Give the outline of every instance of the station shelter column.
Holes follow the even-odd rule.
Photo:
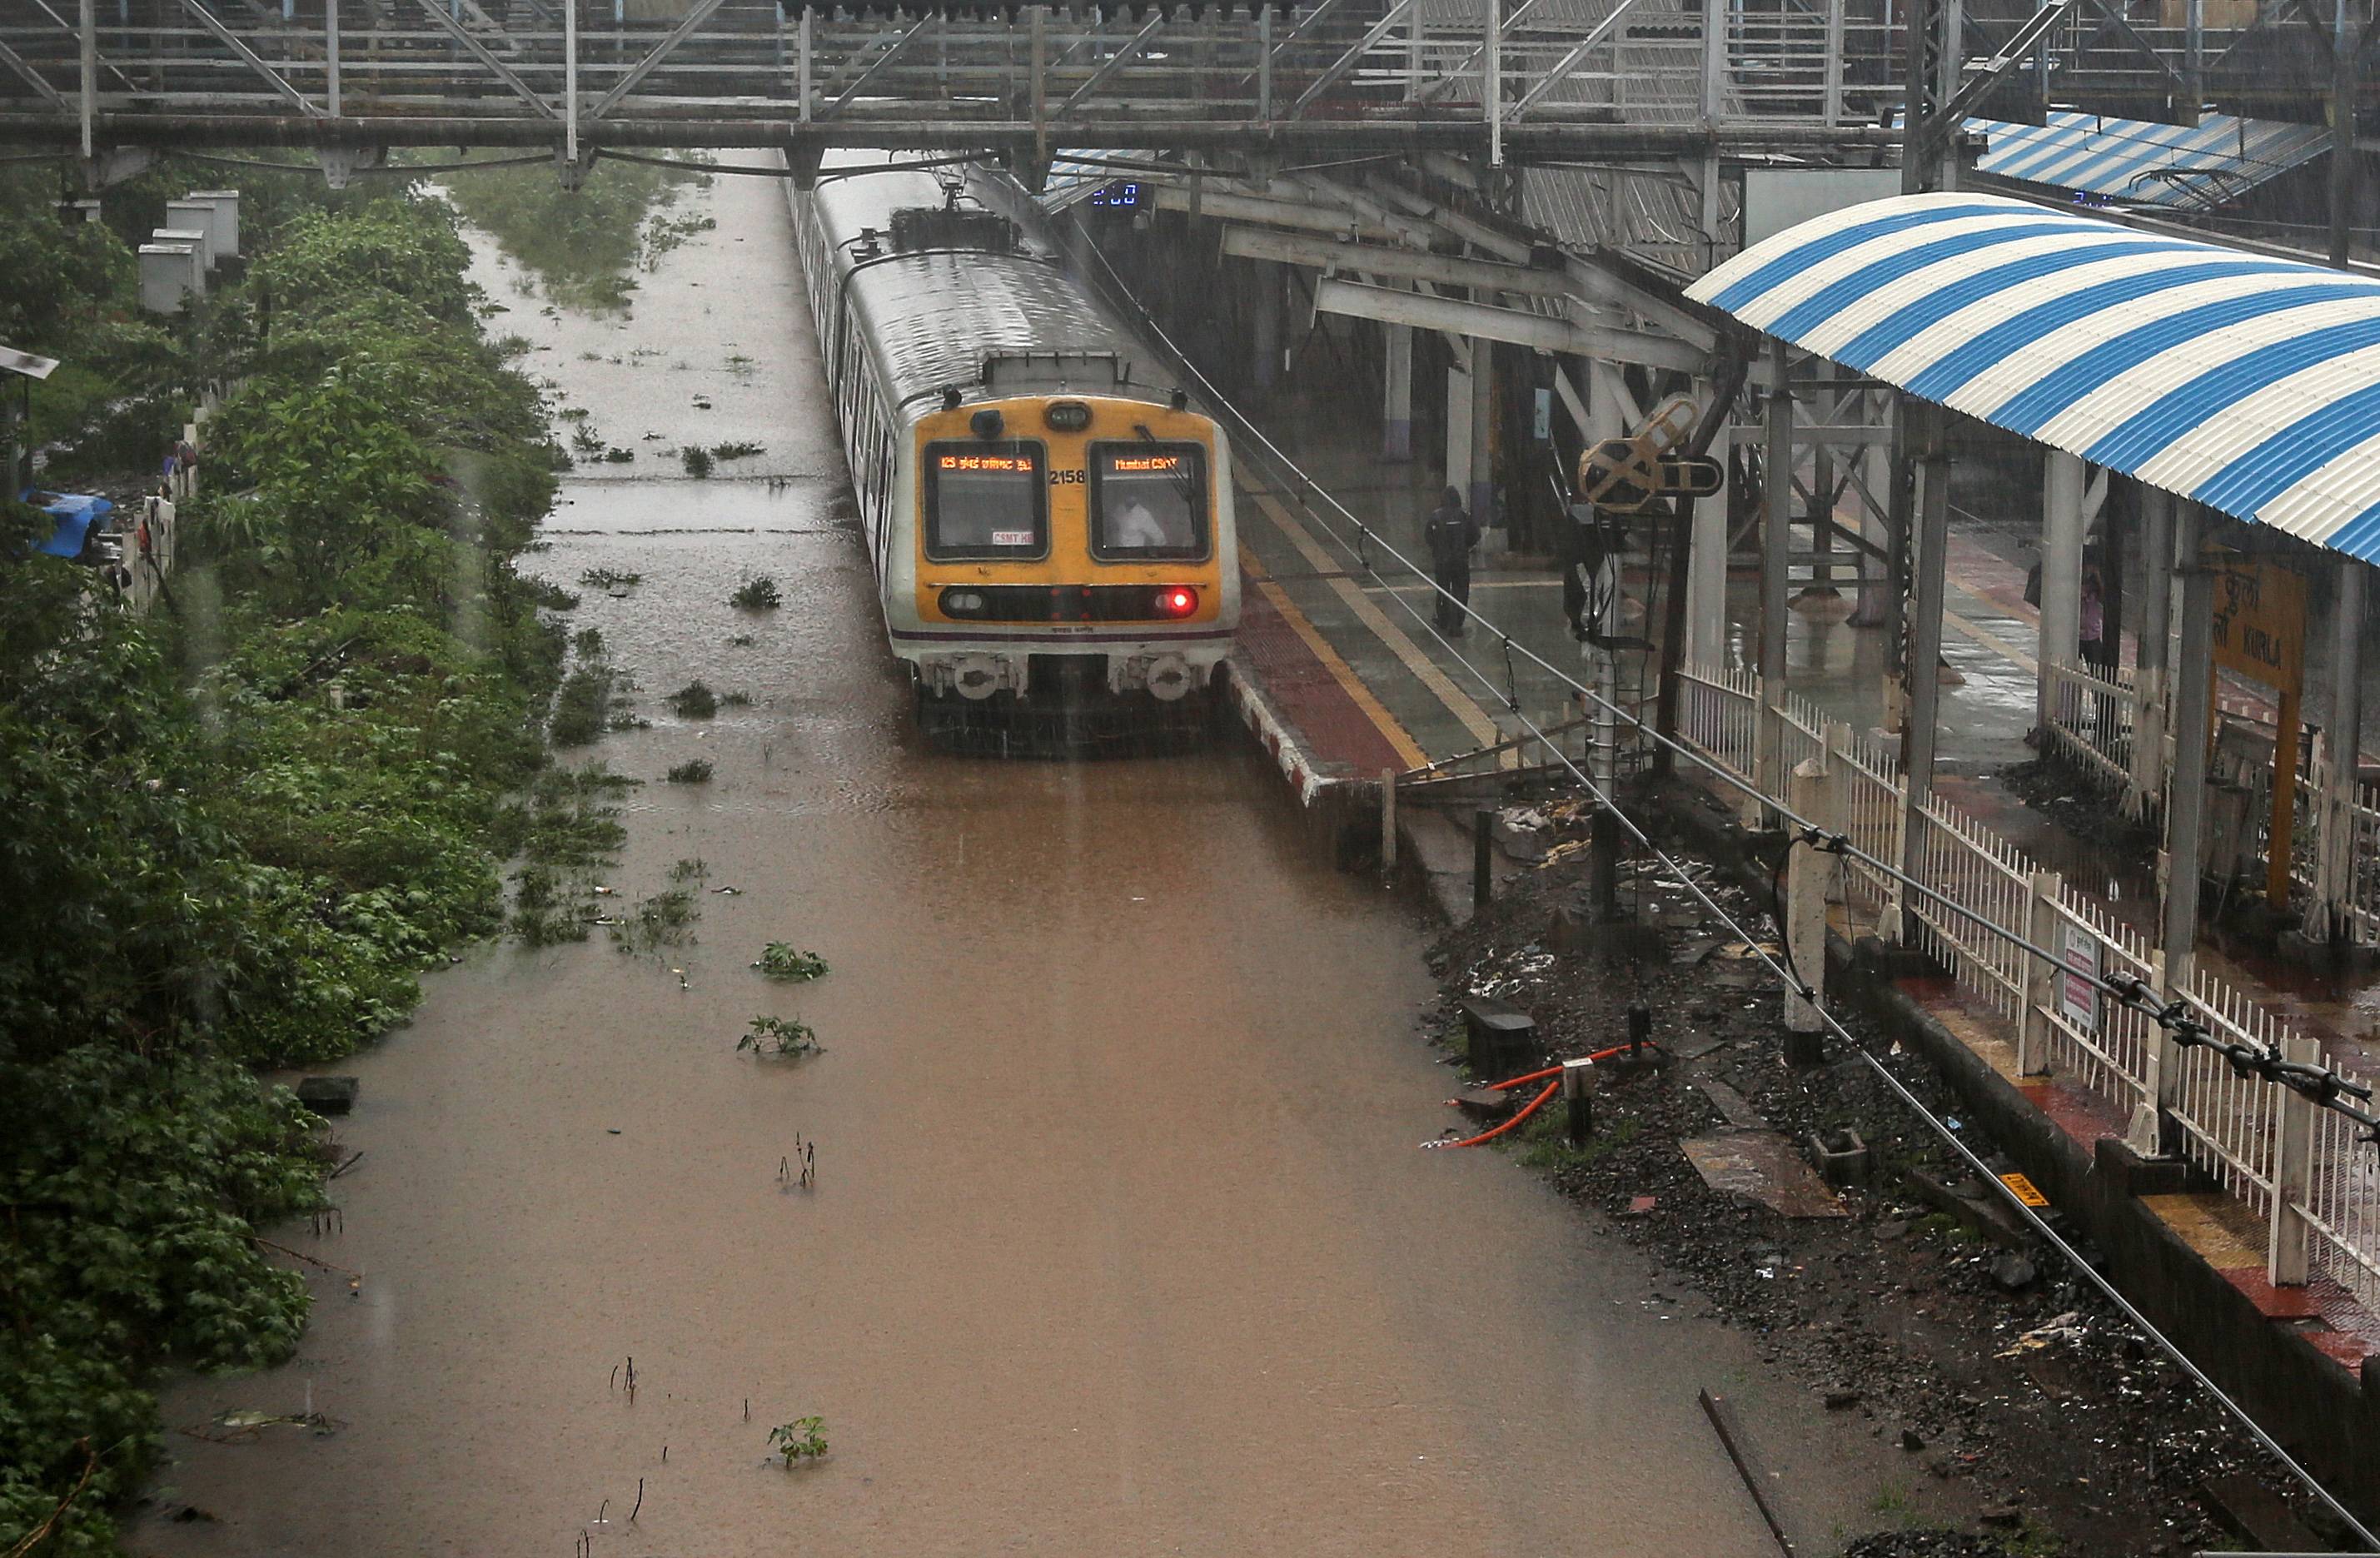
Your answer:
[[[2340,557],[2334,566],[2330,712],[2325,736],[2326,773],[2320,817],[2319,894],[2332,941],[2351,940],[2358,893],[2356,803],[2359,792],[2365,588],[2369,566],[2355,558]]]
[[[1445,484],[1470,499],[1473,450],[1472,423],[1474,401],[1471,377],[1478,360],[1475,352],[1466,360],[1450,359],[1445,380]]]
[[[1390,462],[1406,462],[1412,458],[1413,393],[1413,327],[1390,323],[1383,325],[1385,347],[1385,371],[1381,458]]]
[[[1707,669],[1725,665],[1727,622],[1727,558],[1730,503],[1723,497],[1705,500],[1695,504],[1687,575],[1687,659],[1690,663]],[[1724,469],[1731,469],[1730,432],[1723,421],[1706,453]],[[1706,399],[1715,390],[1707,381],[1697,381],[1694,389],[1697,399]]]
[[[1496,344],[1480,336],[1470,341],[1472,354],[1469,482],[1466,496],[1471,513],[1482,527],[1497,523],[1493,465]]]
[[[1278,379],[1282,355],[1282,268],[1270,262],[1258,260],[1250,262],[1254,269],[1255,290],[1251,336],[1252,361],[1250,382],[1258,396],[1269,395]]]
[[[2082,576],[2086,467],[2082,457],[2053,448],[2046,451],[2041,542],[2040,625],[2035,725],[2046,737],[2051,719],[2049,668],[2053,662],[2070,665],[2077,662]]]

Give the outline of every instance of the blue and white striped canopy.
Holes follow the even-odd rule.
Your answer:
[[[2369,561],[2380,561],[2380,283],[2359,275],[2156,234],[2002,197],[1941,192],[1874,201],[1808,221],[1754,246],[1694,283],[1688,294],[1769,335],[2008,431],[2065,450],[2221,511]]]
[[[2209,116],[2193,127],[2155,123],[2072,111],[2057,111],[2041,127],[1969,117],[1964,128],[1985,137],[1986,148],[1975,164],[1976,171],[2058,189],[2082,191],[2124,202],[2187,209],[2215,208],[2325,152],[2334,139],[2327,126]]]

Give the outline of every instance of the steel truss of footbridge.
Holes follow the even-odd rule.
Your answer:
[[[1860,0],[1795,0],[1767,12],[1710,0],[1335,0],[1292,7],[1193,6],[828,9],[756,0],[0,0],[0,145],[92,155],[115,148],[305,147],[358,155],[406,145],[547,149],[572,160],[598,147],[780,147],[801,159],[833,146],[994,149],[1034,169],[1063,147],[1132,147],[1304,159],[1440,152],[1512,164],[1835,152],[1898,144],[1884,107],[1895,91],[1888,30]]]

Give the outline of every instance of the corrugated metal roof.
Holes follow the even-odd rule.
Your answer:
[[[2192,128],[2063,110],[2050,114],[2043,127],[1970,117],[1965,128],[1987,137],[1986,150],[1974,164],[1980,173],[2129,202],[2192,210],[2214,208],[2322,153],[2330,144],[2330,131],[2324,126],[2215,116]]]
[[[1692,285],[1687,294],[1767,333],[2005,430],[2056,446],[2220,510],[2369,561],[2380,561],[2380,283],[2365,276],[2122,226],[2003,197],[1945,192],[1871,201],[1800,225],[1745,251]]]

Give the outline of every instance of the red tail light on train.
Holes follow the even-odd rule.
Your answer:
[[[1199,598],[1196,590],[1184,586],[1161,587],[1156,593],[1155,602],[1156,615],[1171,619],[1187,618],[1196,611]]]

